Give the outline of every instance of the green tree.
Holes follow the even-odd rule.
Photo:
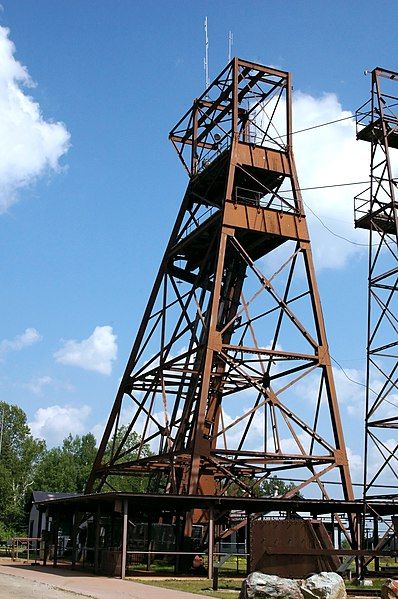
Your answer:
[[[24,509],[29,495],[33,487],[35,472],[40,459],[45,451],[45,442],[34,438],[30,433],[25,412],[19,407],[0,401],[0,519],[5,527],[16,532],[23,529],[25,517]]]
[[[110,487],[108,490],[120,491],[138,493],[146,491],[149,483],[149,476],[145,474],[136,473],[129,476],[121,475],[112,475],[107,478]],[[123,452],[128,452],[122,458],[118,459],[116,463],[128,462],[137,458],[141,439],[137,432],[131,431],[128,436],[123,445]],[[124,437],[127,431],[127,426],[123,425],[119,427],[116,436],[115,447],[118,447],[120,442]],[[139,457],[144,458],[153,455],[148,444],[142,446]],[[111,454],[111,450],[113,443],[112,438],[105,453],[105,462],[109,461]],[[107,489],[104,486],[104,491]]]
[[[261,482],[258,488],[258,495],[264,497],[272,497],[276,496],[280,497],[284,495],[295,488],[295,484],[292,482],[286,482],[277,478],[276,476],[271,476],[273,477],[268,478]],[[302,498],[302,495],[297,491],[293,496],[295,498]]]
[[[231,484],[228,489],[228,496],[241,496],[245,495],[245,490],[250,490],[251,494],[257,497],[282,497],[289,491],[295,488],[294,482],[286,482],[277,478],[275,475],[266,479],[262,480],[261,479],[257,482],[249,477],[245,477],[242,479],[243,485],[236,483]],[[302,498],[301,493],[296,493],[293,498]]]
[[[87,479],[91,469],[96,453],[96,443],[95,438],[91,432],[85,435],[72,437],[71,434],[63,440],[62,446],[53,448],[44,454],[36,470],[34,481],[35,488],[45,491],[52,492],[72,492],[83,493]]]

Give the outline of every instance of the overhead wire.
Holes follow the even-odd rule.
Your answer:
[[[343,121],[355,118],[355,114],[353,114],[346,117],[344,117],[330,121],[322,123],[292,132],[292,135],[295,134],[299,133],[304,132],[318,128],[333,124]]]
[[[340,122],[355,118],[355,114],[353,114],[346,117],[344,117],[330,121],[318,124],[298,130],[290,132],[292,136],[293,135],[304,132],[312,130]],[[289,135],[287,134],[283,134],[273,139],[280,139],[285,138]]]
[[[356,242],[346,237],[335,232],[325,224],[321,218],[315,213],[307,203],[303,201],[306,207],[321,224],[328,232],[334,236],[343,240],[353,245],[365,247],[367,247],[370,245],[368,243],[364,243]]]
[[[369,388],[369,391],[370,391],[378,397],[379,393],[369,386],[369,387],[366,384],[356,380],[350,377],[345,370],[337,360],[332,356],[330,356],[332,360],[333,360],[343,373],[346,378],[353,383],[363,387],[366,389]],[[385,398],[382,400],[395,408],[397,408],[397,404],[396,404]]]

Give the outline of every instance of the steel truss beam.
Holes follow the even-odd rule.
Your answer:
[[[397,242],[398,206],[395,196],[396,184],[392,169],[390,149],[398,147],[398,90],[397,86],[398,74],[379,68],[372,70],[371,97],[356,113],[358,139],[370,142],[371,157],[370,174],[370,187],[355,198],[355,221],[357,227],[369,230],[367,365],[366,389],[364,499],[367,502],[379,496],[377,489],[380,484],[391,485],[391,493],[396,497],[395,487],[398,480],[398,440],[395,431],[398,427],[397,395],[398,367],[398,326],[397,311],[398,259]]]
[[[284,495],[288,498],[301,491],[329,499],[329,492],[322,478],[333,470],[341,483],[341,494],[346,501],[354,498],[306,220],[295,167],[291,141],[291,74],[234,58],[172,130],[170,137],[189,175],[189,183],[163,259],[95,460],[86,491],[111,488],[113,475],[146,475],[149,490],[161,493],[255,496],[262,481],[282,471],[284,478],[300,473],[302,481]],[[140,434],[132,444],[132,431]],[[126,424],[121,437],[120,426]]]

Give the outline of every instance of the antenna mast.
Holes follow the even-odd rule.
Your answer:
[[[233,35],[232,31],[229,31],[228,36],[228,63],[231,61],[232,55],[233,37]]]
[[[205,56],[204,60],[205,82],[205,86],[206,90],[210,85],[209,74],[209,61],[208,52],[209,48],[208,31],[208,20],[206,15],[204,23],[205,33]]]

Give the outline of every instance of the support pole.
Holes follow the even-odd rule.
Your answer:
[[[363,514],[358,514],[357,523],[357,529],[358,549],[366,550],[366,545],[364,537],[366,528],[366,508],[364,503]],[[355,558],[356,566],[356,576],[358,580],[363,580],[364,576],[364,556],[361,555]]]
[[[39,515],[37,528],[36,535],[37,538],[41,538],[42,536],[42,523],[43,513],[41,509],[39,511]],[[40,541],[36,541],[36,556],[38,552],[38,551],[40,547]],[[33,532],[33,537],[34,535],[34,530]]]
[[[378,546],[379,542],[379,520],[377,515],[375,515],[373,519],[373,547],[375,551]],[[380,570],[380,558],[375,556],[374,560],[374,564],[375,572],[379,572]]]
[[[72,517],[72,536],[71,540],[72,544],[72,554],[71,565],[72,569],[75,569],[77,558],[77,525],[78,517],[77,519],[77,514],[74,510]]]
[[[209,518],[208,541],[208,579],[212,579],[213,577],[214,550],[214,508],[210,506],[209,513]]]
[[[46,515],[45,526],[44,535],[44,539],[43,560],[43,566],[45,567],[47,564],[48,550],[49,546],[48,542],[49,520],[49,514],[47,510]]]
[[[99,568],[99,553],[100,531],[100,522],[101,514],[100,509],[100,505],[98,502],[95,518],[95,529],[94,552],[94,572],[98,574]]]
[[[247,517],[246,534],[246,551],[247,555],[246,570],[246,574],[249,575],[250,573],[250,550],[251,552],[250,545],[250,533],[251,515],[248,511],[247,513]]]
[[[122,541],[121,572],[121,579],[125,579],[126,567],[127,550],[128,516],[128,500],[124,498],[123,503],[123,522],[122,537]]]
[[[55,514],[53,522],[54,523],[53,532],[53,544],[54,550],[53,563],[53,567],[56,568],[57,567],[58,555],[58,544],[59,522],[59,514]]]

